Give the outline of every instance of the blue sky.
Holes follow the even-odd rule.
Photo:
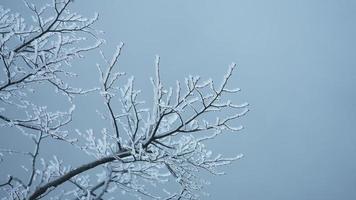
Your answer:
[[[205,189],[211,192],[211,199],[276,200],[317,200],[356,199],[356,163],[355,159],[356,147],[356,133],[354,126],[356,119],[356,22],[356,1],[348,0],[301,0],[297,1],[285,0],[252,0],[248,1],[234,0],[214,1],[194,0],[167,1],[163,0],[141,1],[108,0],[98,1],[76,0],[72,9],[90,16],[97,11],[101,17],[96,26],[105,32],[102,36],[108,43],[102,48],[109,55],[122,40],[126,44],[120,65],[121,69],[137,77],[137,87],[143,89],[143,98],[148,98],[152,89],[147,86],[154,71],[153,65],[155,55],[160,54],[163,79],[168,84],[174,84],[173,80],[182,78],[190,74],[216,79],[222,78],[230,62],[236,62],[239,67],[233,78],[231,85],[243,89],[240,94],[231,98],[238,102],[248,101],[251,105],[251,111],[243,120],[236,122],[244,125],[246,129],[237,135],[225,136],[210,146],[215,150],[228,154],[243,153],[245,157],[227,168],[227,175],[220,177],[210,177],[212,184]],[[80,81],[85,84],[95,82],[97,77],[95,63],[99,62],[97,54],[87,57],[82,65],[76,69],[83,74]],[[19,12],[23,11],[22,1],[7,1],[0,2],[6,7],[10,7]],[[94,105],[88,102],[82,104],[83,108],[78,107],[79,113]]]

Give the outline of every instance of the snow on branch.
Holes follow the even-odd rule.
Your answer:
[[[224,100],[225,94],[238,93],[239,89],[228,89],[228,83],[236,66],[234,63],[230,66],[219,87],[215,86],[212,80],[203,81],[200,77],[190,76],[184,81],[185,89],[181,88],[182,83],[178,82],[176,88],[166,88],[162,82],[160,72],[160,59],[157,55],[155,64],[156,76],[151,78],[154,99],[152,109],[148,109],[143,101],[139,100],[140,90],[134,90],[134,77],[128,78],[126,84],[119,84],[119,78],[125,74],[118,71],[112,63],[117,63],[123,46],[122,43],[114,54],[112,62],[108,62],[103,55],[107,68],[105,74],[99,66],[102,89],[100,93],[104,98],[104,104],[108,111],[103,118],[112,120],[112,132],[105,128],[102,132],[103,137],[95,138],[92,130],[87,131],[88,134],[79,133],[89,139],[85,149],[88,154],[98,158],[112,155],[114,161],[110,165],[110,169],[114,178],[111,178],[113,185],[125,192],[140,196],[148,196],[154,199],[159,199],[163,196],[156,195],[148,190],[148,185],[155,186],[160,182],[165,182],[175,178],[183,193],[167,193],[173,198],[184,198],[193,199],[198,198],[196,191],[200,191],[207,182],[199,177],[199,171],[206,171],[214,175],[221,175],[225,173],[219,170],[220,166],[229,164],[243,156],[225,157],[219,154],[214,156],[204,143],[208,140],[213,140],[221,134],[227,131],[236,132],[242,129],[241,125],[235,125],[237,119],[245,115],[248,111],[248,103],[235,104],[230,100]],[[121,108],[115,108],[114,98],[120,102]],[[111,84],[108,88],[108,79],[118,84]],[[115,155],[124,152],[128,154],[124,156]],[[217,120],[210,120],[215,116]]]
[[[103,42],[94,35],[97,31],[93,28],[93,24],[97,21],[97,15],[91,18],[86,18],[78,14],[70,12],[68,7],[72,0],[60,1],[55,0],[52,4],[48,4],[43,7],[39,8],[32,4],[26,2],[27,7],[33,12],[33,23],[27,24],[23,18],[18,14],[14,14],[8,9],[0,8],[0,48],[0,59],[3,65],[2,71],[6,74],[5,80],[0,81],[0,100],[12,103],[14,100],[7,98],[9,95],[14,96],[18,95],[26,89],[31,90],[34,84],[46,82],[51,85],[57,90],[65,94],[70,97],[75,94],[82,94],[87,92],[87,90],[72,87],[65,82],[66,77],[72,77],[76,75],[66,70],[64,65],[70,65],[71,60],[75,58],[82,57],[82,54],[98,47]],[[86,46],[82,45],[87,36],[94,37],[93,44]]]
[[[243,127],[237,123],[239,119],[249,112],[248,103],[235,103],[228,99],[239,92],[240,88],[230,88],[231,79],[237,66],[232,62],[219,85],[211,79],[205,80],[198,76],[189,76],[182,81],[177,81],[175,86],[168,87],[163,83],[161,75],[160,57],[156,56],[154,65],[155,77],[151,79],[153,94],[153,106],[147,106],[140,96],[141,91],[135,88],[135,77],[124,78],[126,74],[119,69],[119,63],[125,43],[118,45],[110,60],[100,51],[104,64],[97,64],[99,75],[98,89],[88,89],[76,88],[67,83],[70,78],[77,78],[77,75],[68,70],[73,59],[82,58],[84,53],[98,48],[103,41],[96,36],[99,32],[92,27],[99,17],[86,18],[69,10],[72,0],[56,0],[41,7],[28,2],[24,2],[32,14],[32,23],[27,22],[18,14],[0,7],[0,65],[3,71],[0,81],[0,129],[6,130],[11,129],[18,131],[30,140],[33,148],[29,151],[4,147],[0,148],[0,164],[6,162],[6,157],[21,155],[29,158],[30,162],[24,165],[25,178],[12,175],[0,178],[0,189],[7,195],[2,199],[107,199],[121,195],[130,195],[137,198],[162,199],[199,199],[204,185],[209,182],[200,177],[202,171],[215,175],[222,175],[221,166],[228,165],[242,157],[240,154],[229,157],[211,151],[207,146],[207,141],[216,139],[222,134],[241,131]],[[70,107],[65,111],[54,111],[46,106],[38,106],[30,94],[41,91],[45,84],[70,100],[77,95],[84,94],[90,91],[97,91],[103,100],[102,119],[110,121],[111,127],[87,127],[86,131],[78,128],[68,129],[72,124],[75,105],[69,100]],[[43,156],[44,152],[51,153],[44,144],[48,140],[65,142],[79,152],[94,159],[85,164],[72,168],[61,159],[61,155],[54,155],[49,159]],[[179,187],[174,191],[169,191],[165,184]],[[85,41],[88,36],[93,43],[87,46]],[[24,112],[13,112],[20,110]]]

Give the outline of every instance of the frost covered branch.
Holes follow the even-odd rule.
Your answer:
[[[43,7],[39,8],[32,4],[26,2],[27,7],[34,13],[32,24],[26,24],[24,19],[18,14],[13,14],[10,10],[0,7],[0,58],[3,65],[3,70],[6,74],[5,81],[0,81],[0,100],[10,103],[14,101],[11,97],[23,95],[18,91],[31,90],[34,83],[39,83],[46,82],[53,86],[57,90],[62,92],[69,96],[86,92],[85,90],[74,88],[65,83],[65,77],[72,77],[76,75],[64,69],[64,65],[70,66],[70,61],[77,57],[82,57],[82,53],[92,50],[98,47],[103,42],[94,37],[95,42],[90,46],[81,46],[85,39],[85,35],[94,36],[95,31],[92,27],[98,16],[96,15],[92,18],[86,18],[71,12],[68,8],[72,0],[60,1],[55,0],[52,4],[48,4]]]
[[[72,0],[56,0],[42,7],[26,2],[26,5],[33,14],[33,22],[29,26],[20,15],[0,6],[0,57],[3,73],[0,80],[0,129],[12,129],[18,131],[33,144],[32,150],[28,151],[6,148],[0,148],[0,162],[7,156],[24,155],[31,161],[24,167],[27,177],[18,177],[11,175],[1,179],[0,188],[6,195],[4,199],[106,199],[119,195],[114,191],[120,191],[121,195],[128,194],[138,198],[161,199],[199,199],[202,190],[207,181],[201,178],[201,170],[218,176],[225,173],[218,168],[241,158],[241,155],[229,157],[214,153],[207,148],[207,141],[216,139],[221,134],[240,131],[244,127],[235,125],[237,120],[248,113],[248,103],[236,104],[227,98],[239,92],[238,88],[229,89],[229,83],[236,67],[234,63],[230,65],[221,83],[217,85],[212,79],[204,80],[198,76],[188,76],[183,82],[177,81],[175,87],[166,87],[163,82],[160,69],[160,56],[155,57],[155,77],[151,79],[153,90],[152,108],[146,105],[145,101],[140,100],[140,90],[135,89],[135,77],[123,78],[127,75],[118,66],[125,43],[119,45],[109,61],[101,50],[103,64],[98,64],[99,78],[98,89],[88,89],[76,88],[67,83],[78,76],[68,70],[73,59],[84,57],[83,53],[96,49],[103,41],[95,36],[98,32],[92,27],[98,16],[89,19],[69,10]],[[108,120],[112,127],[94,128],[89,127],[85,130],[67,128],[73,121],[74,105],[68,107],[67,111],[53,111],[46,106],[41,106],[30,96],[34,93],[45,92],[44,85],[54,89],[62,96],[69,98],[69,105],[74,96],[97,90],[104,102],[101,117]],[[48,141],[59,141],[67,143],[81,154],[89,156],[94,159],[73,169],[59,158],[63,155],[54,155],[50,158],[43,156],[43,152],[50,153],[43,144]],[[158,187],[164,184],[179,187],[176,191]],[[83,42],[89,36],[93,45],[85,46]]]

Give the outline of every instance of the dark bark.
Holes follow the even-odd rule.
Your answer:
[[[53,187],[56,187],[67,181],[77,175],[96,167],[103,164],[111,162],[117,159],[117,157],[122,158],[124,158],[129,156],[132,154],[128,151],[118,153],[116,156],[108,156],[91,162],[83,165],[75,169],[74,169],[63,175],[54,180],[53,180],[42,186],[37,188],[30,196],[28,199],[30,200],[34,200],[41,196],[43,194],[49,189]]]

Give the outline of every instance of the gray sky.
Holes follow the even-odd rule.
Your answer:
[[[91,15],[97,11],[101,17],[96,27],[106,32],[101,36],[108,41],[103,50],[109,55],[114,49],[115,45],[122,41],[126,43],[121,62],[121,69],[137,77],[137,87],[143,90],[143,99],[148,98],[152,89],[148,86],[149,78],[153,73],[153,61],[156,54],[161,56],[162,75],[166,84],[172,84],[174,79],[180,79],[189,74],[220,80],[231,62],[236,62],[239,66],[231,85],[241,88],[242,92],[231,99],[240,102],[248,101],[251,105],[251,112],[239,122],[247,128],[237,135],[226,136],[210,146],[218,151],[228,154],[243,153],[245,157],[227,168],[227,175],[220,177],[210,177],[212,184],[205,189],[211,193],[211,199],[276,200],[319,200],[356,199],[356,163],[355,159],[356,147],[356,133],[354,126],[356,119],[356,39],[356,1],[348,0],[301,0],[297,1],[285,0],[251,0],[247,1],[233,0],[218,1],[194,0],[160,0],[142,1],[106,0],[98,1],[76,0],[72,8],[83,14]],[[86,57],[83,65],[78,67],[83,83],[95,83],[97,77],[95,63],[99,62],[96,55]],[[10,7],[19,12],[23,10],[22,1],[2,0],[0,4]],[[87,101],[79,111],[92,105]]]

